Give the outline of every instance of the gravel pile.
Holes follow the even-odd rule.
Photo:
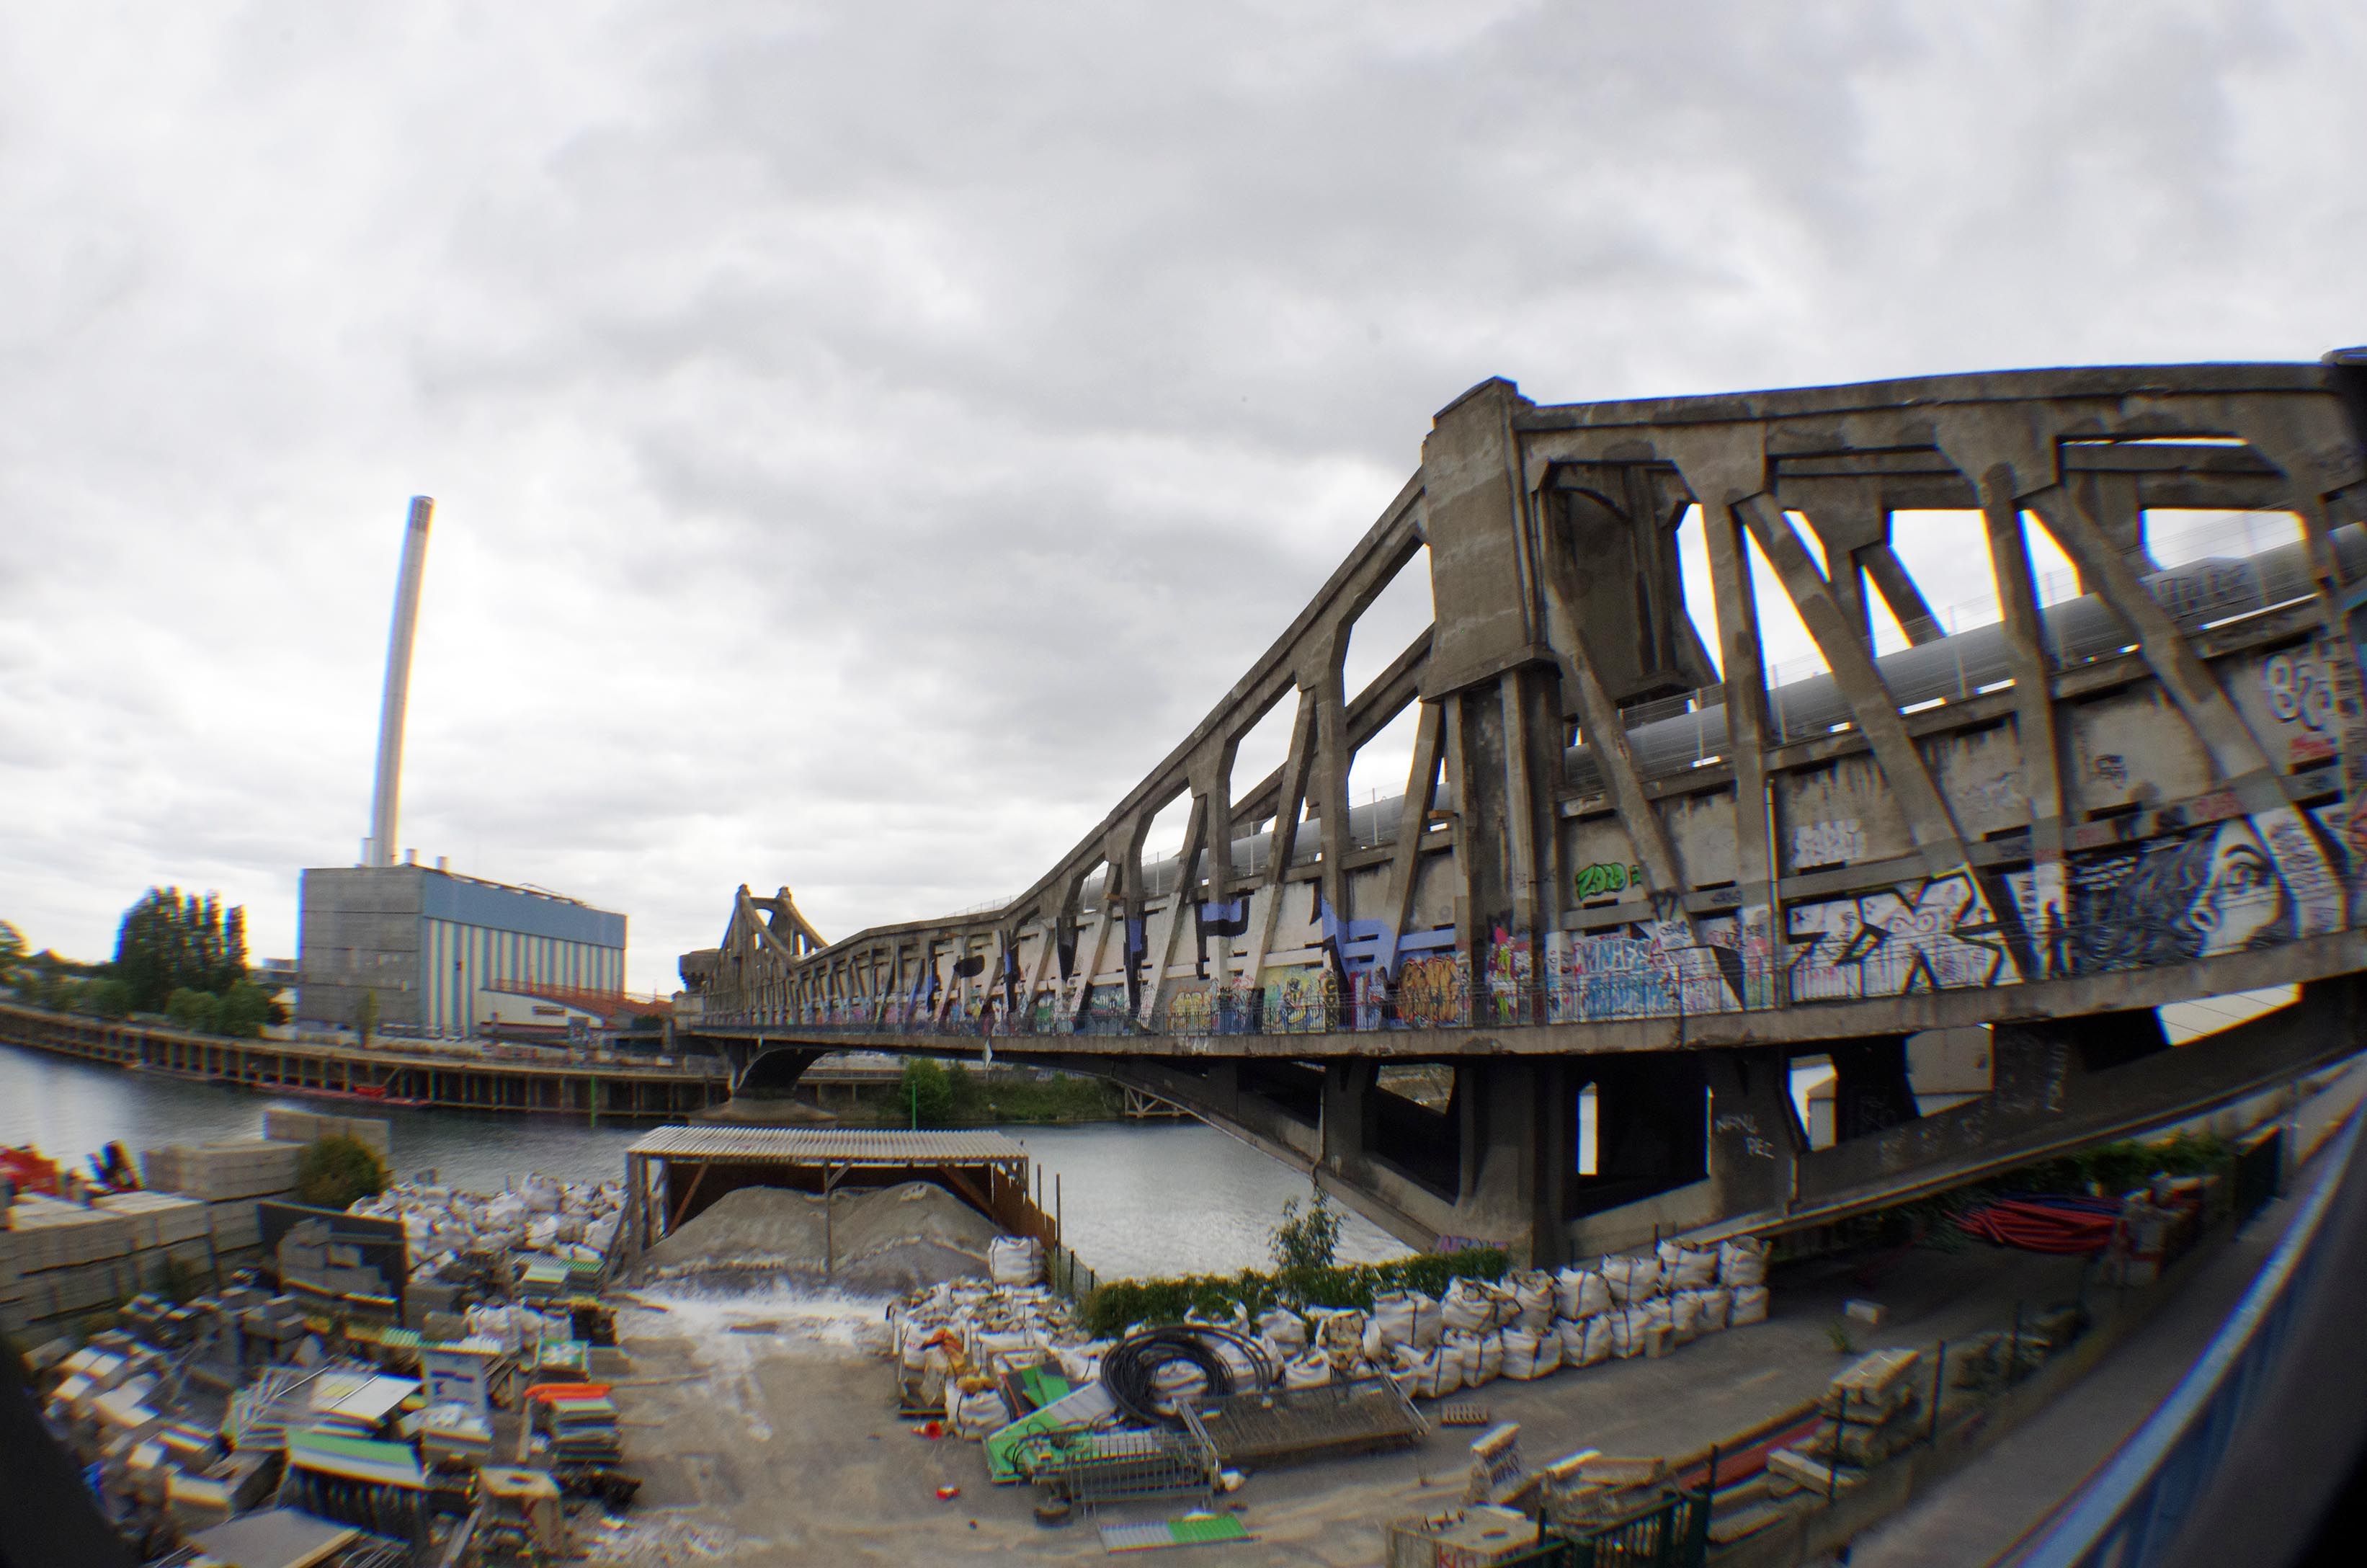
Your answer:
[[[934,1184],[914,1181],[875,1191],[842,1192],[832,1198],[827,1238],[821,1197],[760,1186],[735,1189],[643,1254],[625,1275],[626,1284],[649,1285],[666,1281],[785,1276],[819,1282],[824,1278],[826,1240],[833,1262],[826,1276],[836,1288],[869,1293],[900,1294],[954,1279],[987,1276],[989,1246],[999,1233],[992,1222]]]

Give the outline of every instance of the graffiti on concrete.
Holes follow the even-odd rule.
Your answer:
[[[1469,969],[1467,956],[1460,951],[1437,951],[1404,961],[1397,986],[1397,1010],[1399,1022],[1413,1028],[1455,1027],[1468,1021]]]
[[[2281,743],[2287,767],[2333,759],[2339,749],[2335,734],[2337,707],[2334,689],[2316,653],[2306,648],[2275,653],[2262,663],[2259,676],[2267,709],[2283,733],[2261,738],[2274,745]]]
[[[1704,921],[1698,933],[1682,920],[1636,922],[1611,931],[1554,935],[1547,943],[1547,1016],[1552,1022],[1585,1022],[1735,1011],[1741,1006],[1743,959],[1731,917]]]
[[[1268,968],[1263,974],[1264,1033],[1319,1032],[1333,1028],[1331,1017],[1339,998],[1335,972],[1327,962]]]
[[[1796,824],[1793,829],[1791,844],[1791,865],[1795,869],[1841,864],[1867,858],[1867,841],[1858,819],[1851,818]]]
[[[2002,926],[1967,869],[1929,881],[1910,892],[1905,888],[1791,906],[1786,910],[1791,996],[1795,1001],[1849,1000],[2019,982],[2022,977],[2005,944]]]
[[[2070,863],[2068,942],[2071,972],[2080,974],[2190,961],[2292,940],[2308,925],[2322,926],[2327,898],[2340,905],[2335,875],[2294,812],[2270,812],[2254,818],[2236,818],[2077,858]],[[2272,824],[2265,838],[2258,823]],[[2281,854],[2272,841],[2286,839]]]
[[[1643,884],[1643,868],[1614,862],[1601,862],[1579,868],[1574,882],[1574,898],[1580,903],[1615,894]]]
[[[1487,948],[1486,974],[1489,1016],[1494,1023],[1504,1026],[1535,1021],[1529,1000],[1534,991],[1535,965],[1533,945],[1526,936],[1513,934],[1500,926],[1494,929]]]

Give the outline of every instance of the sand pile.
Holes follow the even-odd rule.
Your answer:
[[[988,1246],[999,1233],[994,1224],[937,1185],[912,1181],[877,1191],[840,1192],[832,1197],[828,1238],[834,1264],[827,1278],[839,1290],[900,1294],[951,1279],[986,1277]],[[825,1278],[825,1224],[821,1196],[753,1186],[734,1190],[643,1254],[625,1275],[627,1284],[644,1285],[671,1280],[787,1276],[820,1282]]]

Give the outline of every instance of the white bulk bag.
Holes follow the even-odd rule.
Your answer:
[[[1661,1288],[1665,1290],[1694,1290],[1711,1287],[1718,1281],[1719,1249],[1670,1241],[1659,1243],[1658,1253],[1661,1272]]]
[[[1515,1313],[1512,1323],[1534,1335],[1547,1331],[1556,1312],[1557,1298],[1553,1277],[1545,1270],[1523,1270],[1512,1273],[1506,1282],[1514,1300]]]
[[[1393,1354],[1393,1372],[1404,1392],[1411,1397],[1434,1398],[1455,1393],[1462,1387],[1459,1357],[1444,1344],[1425,1349],[1409,1346],[1397,1346]]]
[[[1558,1369],[1561,1360],[1561,1341],[1558,1334],[1550,1327],[1541,1335],[1515,1325],[1500,1331],[1502,1376],[1524,1381],[1550,1374]]]
[[[1282,1349],[1285,1357],[1297,1355],[1308,1347],[1309,1340],[1306,1324],[1297,1314],[1285,1308],[1276,1306],[1259,1313],[1255,1321],[1256,1332]]]
[[[1043,1254],[1041,1243],[1034,1237],[1014,1236],[998,1236],[990,1243],[988,1256],[990,1277],[996,1285],[1021,1286],[1036,1283],[1043,1275]]]
[[[1325,1385],[1332,1381],[1333,1369],[1329,1358],[1318,1351],[1308,1351],[1287,1359],[1282,1369],[1284,1386],[1294,1389],[1312,1388]]]
[[[1762,1286],[1765,1278],[1767,1244],[1761,1237],[1738,1236],[1721,1243],[1719,1249],[1719,1283],[1730,1289]]]
[[[1568,1320],[1580,1320],[1596,1316],[1610,1310],[1612,1304],[1608,1290],[1600,1271],[1565,1267],[1555,1276],[1556,1316]]]
[[[1614,1256],[1603,1257],[1601,1271],[1614,1305],[1625,1307],[1649,1298],[1659,1288],[1661,1265],[1656,1256]]]
[[[1456,1379],[1461,1387],[1478,1386],[1480,1364],[1479,1335],[1467,1331],[1448,1329],[1443,1335],[1438,1347],[1442,1355],[1452,1360],[1456,1369]]]
[[[1769,1291],[1764,1285],[1738,1288],[1731,1292],[1731,1308],[1728,1320],[1729,1326],[1737,1326],[1763,1322],[1768,1315]]]
[[[1493,1330],[1476,1337],[1477,1374],[1467,1359],[1466,1365],[1466,1385],[1473,1387],[1481,1386],[1501,1375],[1502,1370],[1504,1352],[1501,1331]]]
[[[966,1393],[960,1391],[958,1384],[949,1384],[947,1390],[947,1424],[959,1437],[978,1439],[982,1438],[1008,1425],[1011,1419],[1009,1407],[998,1391],[991,1388]]]
[[[1436,1344],[1444,1327],[1439,1301],[1420,1291],[1385,1292],[1376,1296],[1371,1323],[1378,1330],[1383,1343],[1392,1347],[1404,1344],[1424,1348]]]
[[[1670,1324],[1670,1311],[1666,1300],[1654,1300],[1615,1311],[1607,1315],[1611,1330],[1612,1354],[1624,1358],[1643,1355],[1648,1351],[1652,1331]]]
[[[1440,1300],[1440,1316],[1444,1334],[1477,1335],[1493,1326],[1494,1305],[1484,1284],[1474,1278],[1458,1278],[1451,1282]]]
[[[1705,1289],[1698,1293],[1701,1304],[1698,1332],[1704,1334],[1721,1332],[1729,1325],[1733,1292],[1721,1286]]]
[[[1670,1326],[1672,1339],[1679,1344],[1688,1343],[1700,1333],[1701,1292],[1693,1289],[1675,1293],[1667,1299]]]
[[[1595,1365],[1610,1358],[1613,1348],[1610,1313],[1606,1312],[1578,1320],[1557,1320],[1557,1331],[1562,1343],[1562,1366],[1569,1368],[1580,1368]]]

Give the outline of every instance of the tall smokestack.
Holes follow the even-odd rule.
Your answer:
[[[368,864],[389,868],[396,863],[396,824],[408,684],[423,567],[433,506],[432,497],[412,497],[389,642],[372,810],[372,834],[367,846]]]

